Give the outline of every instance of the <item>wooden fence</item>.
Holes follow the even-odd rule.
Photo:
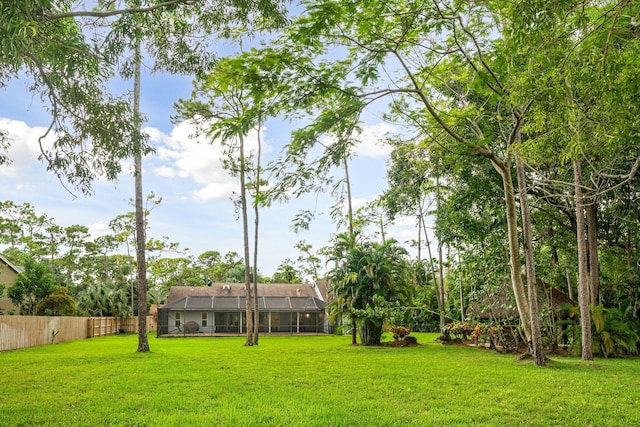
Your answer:
[[[138,333],[137,317],[132,317],[122,320],[111,317],[101,317],[97,318],[79,317],[35,316],[0,316],[0,351],[12,350],[22,348],[36,346],[107,335],[116,334],[121,330],[131,333]],[[155,320],[151,317],[147,317],[147,333],[157,330]]]

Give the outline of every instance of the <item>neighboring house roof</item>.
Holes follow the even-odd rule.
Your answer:
[[[246,306],[245,291],[245,285],[241,283],[217,283],[210,286],[201,287],[195,286],[175,286],[171,288],[166,304],[160,309],[179,310],[202,310],[233,311],[244,310]],[[258,284],[258,302],[260,310],[283,311],[320,311],[325,309],[325,303],[318,296],[313,285],[301,284]]]
[[[7,266],[16,273],[16,275],[21,273],[25,270],[24,269],[23,267],[16,266],[11,263],[4,255],[0,254],[0,262],[6,265]]]
[[[9,298],[4,297],[8,289],[13,283],[16,276],[24,271],[24,268],[16,266],[9,261],[4,255],[0,254],[0,284],[4,284],[5,288],[4,292],[0,292],[0,315],[5,312],[16,311],[20,308],[8,299]]]

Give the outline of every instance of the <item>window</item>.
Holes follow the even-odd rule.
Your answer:
[[[203,312],[201,316],[201,327],[207,327],[208,319],[208,313],[204,312]]]
[[[181,326],[181,313],[177,312],[176,314],[175,312],[175,327],[180,328]]]

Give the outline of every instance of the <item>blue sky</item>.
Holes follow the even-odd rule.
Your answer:
[[[197,255],[208,250],[243,253],[241,222],[237,220],[230,197],[239,187],[238,180],[229,176],[220,165],[220,150],[215,142],[211,144],[204,140],[200,143],[188,136],[194,132],[189,123],[171,124],[170,117],[174,114],[173,103],[180,98],[187,98],[191,91],[191,78],[164,75],[143,75],[141,109],[147,117],[145,128],[157,153],[143,159],[143,190],[145,194],[152,192],[162,198],[162,203],[151,214],[149,221],[149,237],[167,237],[190,251],[185,254]],[[95,194],[88,196],[68,191],[38,158],[38,138],[49,124],[49,116],[37,97],[28,92],[28,81],[14,80],[0,90],[0,128],[9,131],[14,141],[9,153],[14,163],[0,167],[3,200],[32,204],[38,213],[45,214],[62,226],[78,224],[88,226],[93,236],[98,236],[108,231],[108,223],[116,216],[134,210],[129,201],[134,195],[130,171],[132,162],[125,162],[124,172],[118,182],[95,181]],[[337,230],[329,219],[328,210],[333,202],[326,196],[311,196],[261,210],[260,227],[260,250],[258,267],[262,274],[271,276],[286,257],[295,260],[299,255],[294,245],[303,239],[316,250],[327,245]],[[386,165],[388,149],[378,142],[393,127],[371,115],[364,116],[366,123],[361,139],[362,144],[350,168],[354,204],[358,207],[373,199],[386,188]],[[272,161],[289,140],[290,131],[296,126],[272,119],[263,130],[264,162]],[[296,235],[290,230],[292,217],[301,209],[317,210],[322,213],[308,231]],[[402,242],[415,238],[414,219],[407,219],[390,228],[388,237],[394,237]],[[255,131],[248,140],[256,141]],[[180,254],[165,254],[170,257]]]

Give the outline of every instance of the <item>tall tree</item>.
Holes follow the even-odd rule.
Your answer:
[[[582,190],[582,173],[580,160],[573,160],[573,166],[574,170],[575,192],[576,226],[578,257],[578,294],[581,317],[582,345],[581,356],[583,360],[592,360],[593,358],[591,327],[590,300],[591,295],[589,291],[589,279],[587,261],[587,248],[585,226],[584,201]]]
[[[21,313],[27,315],[35,315],[37,306],[40,301],[55,291],[58,286],[53,275],[49,273],[46,265],[38,262],[32,257],[27,255],[22,261],[24,271],[17,275],[12,285],[7,292],[8,298],[15,304],[20,307]]]
[[[21,0],[1,3],[0,44],[0,84],[18,78],[31,80],[30,90],[41,98],[50,111],[52,118],[49,128],[39,140],[43,158],[48,166],[62,181],[68,181],[85,193],[91,193],[91,181],[99,175],[115,180],[121,170],[121,160],[133,157],[137,148],[137,121],[127,96],[115,97],[110,94],[108,83],[114,72],[113,66],[129,47],[134,33],[149,41],[146,51],[155,59],[153,70],[167,70],[174,73],[192,73],[202,68],[212,57],[205,39],[211,35],[227,34],[233,24],[259,21],[282,25],[285,21],[284,2],[279,0],[248,2],[244,0],[168,0],[160,2],[148,0],[99,0],[89,4],[55,0],[40,0],[33,2]],[[6,131],[0,129],[0,164],[10,161],[5,149],[11,144]],[[132,62],[124,67],[132,70]]]
[[[261,101],[263,95],[244,80],[238,68],[241,62],[237,60],[221,60],[214,67],[211,73],[202,77],[194,82],[195,89],[190,100],[181,100],[175,105],[182,118],[192,120],[211,137],[211,143],[220,143],[224,148],[226,156],[222,165],[233,175],[239,177],[240,184],[239,203],[243,234],[244,261],[245,269],[244,280],[245,284],[247,335],[245,345],[250,346],[255,344],[254,322],[259,322],[259,313],[253,301],[257,298],[257,282],[252,286],[252,277],[257,281],[257,269],[251,274],[251,260],[249,240],[248,207],[249,186],[254,189],[255,225],[254,251],[257,251],[258,203],[260,184],[260,170],[259,157],[255,164],[252,156],[247,156],[249,149],[245,141],[251,132],[260,132],[263,109]],[[250,184],[250,170],[254,171],[254,180]],[[258,139],[258,154],[261,147]]]
[[[134,131],[131,108],[125,98],[112,96],[107,86],[112,70],[107,64],[115,59],[110,51],[96,51],[83,30],[83,24],[70,15],[70,2],[44,0],[35,2],[21,1],[3,2],[1,6],[3,19],[0,28],[1,49],[3,53],[0,62],[0,83],[19,78],[31,80],[30,88],[43,102],[51,114],[51,121],[47,130],[39,139],[43,159],[47,165],[47,169],[53,171],[62,182],[70,182],[81,191],[87,193],[91,192],[91,181],[97,176],[102,175],[115,180],[121,169],[120,160],[129,156],[133,153],[129,137]]]
[[[530,311],[532,326],[532,331],[531,340],[529,346],[532,358],[537,366],[546,366],[546,358],[544,354],[539,316],[537,281],[535,266],[532,229],[531,217],[528,197],[527,184],[523,162],[521,158],[516,157],[516,169],[519,192],[521,217],[522,217],[523,251],[525,259],[525,269],[527,281],[529,307]]]
[[[307,111],[311,113],[310,123],[304,130],[294,134],[294,140],[290,145],[298,150],[298,157],[303,158],[315,141],[324,134],[345,135],[344,131],[353,126],[363,109],[377,105],[377,101],[385,97],[390,100],[392,111],[405,122],[408,111],[415,129],[425,137],[444,133],[450,151],[480,157],[491,163],[502,179],[511,272],[511,283],[523,329],[528,340],[531,335],[530,313],[521,271],[517,208],[512,173],[513,154],[510,149],[521,133],[527,103],[510,97],[509,80],[514,77],[509,71],[514,54],[492,40],[491,31],[501,15],[484,3],[463,4],[444,2],[417,3],[395,2],[342,2],[335,0],[319,0],[307,3],[307,14],[292,25],[290,31],[278,42],[279,50],[264,49],[259,60],[272,68],[263,72],[281,76],[280,90],[288,94],[285,108],[289,111]],[[333,49],[331,61],[324,59],[329,49]]]
[[[136,123],[137,127],[136,140],[134,155],[135,206],[136,240],[137,281],[138,301],[138,343],[137,352],[149,352],[150,350],[147,336],[147,277],[146,254],[146,217],[143,205],[142,174],[142,143],[144,139],[141,131],[142,123],[138,119]],[[133,96],[133,110],[139,118],[140,116],[141,78],[141,41],[138,37],[135,41],[134,85]]]

